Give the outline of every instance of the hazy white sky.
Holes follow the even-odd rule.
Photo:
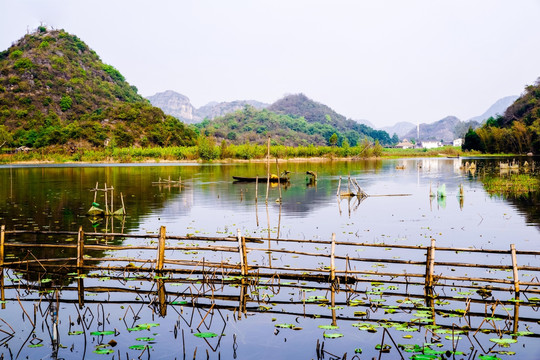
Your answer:
[[[188,96],[195,107],[199,107],[211,101],[252,99],[270,103],[287,94],[301,92],[350,118],[369,120],[377,126],[390,125],[399,121],[432,122],[452,114],[464,120],[482,113],[499,98],[510,95],[519,95],[527,84],[532,84],[540,75],[540,0],[327,0],[171,0],[145,1],[103,0],[81,1],[47,0],[0,0],[0,50],[5,48],[41,23],[76,34],[99,54],[103,61],[114,66],[145,96],[170,89]]]

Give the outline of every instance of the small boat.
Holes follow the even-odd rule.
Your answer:
[[[290,181],[288,177],[284,176],[279,177],[276,175],[272,175],[269,179],[271,183],[278,183],[278,179],[280,183],[287,183]],[[233,180],[236,182],[256,182],[258,178],[254,177],[251,177],[233,176]],[[266,183],[268,179],[265,175],[264,177],[259,177],[257,182]]]

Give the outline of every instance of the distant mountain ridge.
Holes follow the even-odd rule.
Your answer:
[[[416,128],[416,125],[410,122],[399,122],[392,126],[390,126],[382,127],[381,130],[385,130],[386,131],[391,135],[396,134],[399,138],[403,138],[405,134],[407,134],[412,129]]]
[[[419,125],[419,141],[432,140],[441,141],[439,140],[447,141],[451,141],[455,138],[454,131],[455,127],[461,122],[457,117],[453,116],[449,116],[430,124],[423,123]],[[417,139],[417,131],[416,127],[404,135],[404,138],[409,139]]]
[[[175,117],[187,123],[195,124],[205,119],[212,119],[241,109],[248,105],[258,109],[266,108],[268,104],[254,100],[239,100],[228,102],[211,102],[197,109],[191,104],[190,100],[187,96],[171,90],[167,90],[147,97],[151,104],[162,109],[167,114]]]
[[[498,100],[492,105],[481,115],[473,117],[468,121],[475,121],[479,123],[485,122],[488,118],[493,117],[499,116],[503,116],[508,107],[512,105],[519,97],[514,95],[510,96],[504,97]]]

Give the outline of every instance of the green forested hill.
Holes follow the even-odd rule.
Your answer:
[[[28,34],[0,54],[0,145],[5,142],[10,146],[20,146],[41,147],[50,145],[67,144],[84,147],[109,144],[121,146],[139,145],[191,145],[194,141],[195,133],[173,117],[167,116],[159,109],[152,106],[137,93],[137,89],[127,83],[121,73],[111,65],[104,64],[96,53],[77,37],[62,30],[50,30],[40,26],[34,33]]]
[[[464,149],[474,149],[489,153],[525,153],[532,152],[536,154],[540,154],[540,77],[534,85],[527,86],[524,93],[508,108],[503,116],[489,118],[485,124],[480,128],[476,130],[470,129],[465,138]]]
[[[301,94],[291,95],[279,100],[266,109],[258,110],[250,106],[246,106],[241,110],[211,120],[206,120],[197,125],[207,135],[214,136],[217,140],[226,139],[234,143],[242,143],[247,142],[263,144],[269,135],[274,143],[291,146],[302,145],[330,145],[334,143],[340,146],[346,140],[352,147],[365,139],[369,141],[378,141],[383,145],[389,145],[393,141],[385,131],[375,130],[367,126],[345,118],[325,105],[316,102]]]

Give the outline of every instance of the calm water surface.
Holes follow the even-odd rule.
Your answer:
[[[538,192],[506,196],[488,194],[484,185],[491,176],[500,176],[496,160],[476,159],[477,169],[472,173],[461,168],[467,159],[409,159],[397,160],[312,163],[280,163],[280,170],[291,170],[291,183],[282,188],[282,203],[276,202],[279,197],[279,187],[270,186],[268,207],[265,203],[266,184],[259,184],[257,203],[254,183],[232,183],[232,176],[265,176],[266,164],[172,164],[93,166],[0,166],[0,221],[7,229],[76,230],[82,225],[86,232],[95,231],[154,234],[164,225],[170,235],[234,236],[239,228],[243,235],[287,239],[330,239],[334,232],[338,241],[395,244],[429,245],[433,238],[438,246],[508,250],[512,243],[519,250],[540,250],[540,196]],[[142,352],[128,346],[149,343],[153,348],[144,350],[143,359],[192,358],[196,348],[198,358],[247,358],[317,358],[316,342],[325,343],[325,350],[341,358],[346,351],[350,359],[358,347],[364,350],[361,359],[380,356],[373,345],[381,342],[383,327],[368,331],[352,324],[355,311],[367,311],[374,320],[409,321],[424,299],[408,300],[407,293],[422,293],[421,288],[398,286],[393,294],[384,294],[385,305],[404,307],[393,313],[373,306],[369,296],[382,292],[380,285],[367,282],[354,288],[363,295],[342,291],[335,294],[338,307],[330,310],[319,303],[307,305],[303,302],[310,296],[330,297],[328,284],[292,282],[276,286],[249,285],[249,297],[257,301],[241,319],[235,309],[239,304],[222,300],[223,309],[205,317],[211,302],[199,299],[201,307],[176,304],[169,306],[166,316],[147,304],[160,286],[151,278],[135,281],[104,274],[86,280],[85,286],[107,286],[140,290],[140,294],[91,292],[83,308],[77,311],[77,294],[67,289],[59,292],[59,329],[61,348],[51,347],[48,312],[56,294],[45,291],[36,279],[44,276],[6,270],[7,302],[0,311],[0,329],[17,328],[17,335],[3,340],[4,346],[0,351],[5,358],[137,358]],[[454,358],[476,358],[491,351],[500,358],[512,358],[506,351],[516,351],[520,359],[537,359],[540,353],[538,307],[521,307],[521,316],[531,321],[520,322],[519,331],[531,330],[532,335],[521,337],[507,349],[488,341],[497,334],[480,332],[474,337],[464,335],[457,349],[465,353]],[[97,182],[116,188],[115,207],[120,204],[119,192],[123,194],[128,217],[92,223],[85,215],[93,200],[93,188]],[[308,260],[288,254],[259,252],[250,256],[250,264],[264,266],[321,267],[320,258]],[[337,248],[338,255],[370,257],[423,260],[423,253],[374,248],[363,249]],[[436,260],[509,265],[507,256],[441,253]],[[361,202],[336,197],[340,175],[342,191],[346,191],[348,173],[371,196]],[[396,344],[436,343],[423,326],[414,332],[391,331]],[[170,303],[200,290],[200,285],[190,282],[167,286]],[[456,298],[440,305],[452,311],[465,307],[462,296],[482,298],[475,294],[460,294],[461,288],[443,289],[441,295]],[[512,274],[481,269],[448,269],[454,276],[487,276],[505,278]],[[223,253],[204,254],[195,252],[187,256],[194,260],[236,261],[237,254]],[[292,250],[328,252],[325,246],[316,247],[280,242],[278,247]],[[94,353],[97,345],[114,339],[118,344],[108,356]],[[182,179],[183,188],[154,184],[160,179]],[[141,322],[160,324],[139,333],[126,330]],[[216,290],[224,296],[238,296],[238,286],[224,286]],[[26,259],[29,255],[25,249],[7,252],[6,259]],[[200,340],[191,333],[199,331],[211,331],[224,336]],[[429,193],[444,184],[446,188],[446,199],[430,198]],[[154,257],[144,252],[126,251],[112,256]],[[85,320],[87,334],[67,335],[83,326],[75,320],[79,316]],[[466,318],[451,318],[436,323],[467,325]],[[452,349],[452,342],[442,334],[438,342],[443,350]],[[339,329],[320,329],[319,325],[329,325],[333,315],[338,318]],[[381,358],[400,358],[388,335],[385,341],[394,349]],[[528,256],[519,265],[539,266],[538,257]],[[318,172],[317,184],[308,184],[307,170]],[[496,309],[504,317],[514,310],[511,303]],[[114,330],[114,335],[90,336],[93,330]],[[351,296],[368,303],[363,307],[351,307]],[[335,339],[324,338],[323,333],[339,332],[345,336]],[[387,265],[383,271],[402,271],[403,265]],[[492,324],[490,329],[505,329],[508,320]],[[74,277],[63,280],[55,279],[52,283],[76,284]],[[299,330],[275,327],[281,323],[294,324]],[[538,160],[528,173],[538,178]],[[498,299],[509,300],[513,294],[497,294]],[[126,239],[122,244],[140,244],[140,240]],[[479,303],[473,310],[484,313],[486,307]],[[461,202],[458,196],[461,184],[465,192]],[[472,327],[481,326],[481,318],[473,321]],[[405,270],[422,273],[424,268]],[[32,329],[32,320],[40,330]],[[30,347],[34,342],[45,346]],[[96,201],[103,204],[103,194]],[[413,354],[404,352],[405,359]],[[23,306],[31,319],[24,315]]]

